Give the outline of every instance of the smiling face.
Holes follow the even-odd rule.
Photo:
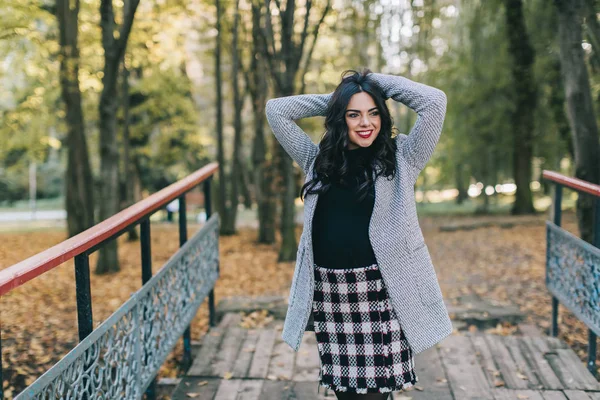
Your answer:
[[[381,125],[381,119],[380,114],[371,96],[364,92],[359,92],[352,96],[347,106],[345,114],[345,118],[348,129],[349,140],[348,149],[355,149],[359,147],[369,147],[374,141],[379,133]]]

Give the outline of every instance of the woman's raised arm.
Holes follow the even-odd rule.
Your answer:
[[[310,165],[318,150],[318,145],[312,142],[310,138],[295,122],[295,120],[315,116],[325,116],[329,101],[333,93],[327,94],[306,94],[281,97],[268,100],[265,107],[265,111],[268,122],[276,138],[290,157],[300,165],[306,174]]]
[[[368,74],[382,89],[386,97],[402,103],[415,111],[418,116],[414,125],[406,138],[398,144],[399,154],[411,165],[421,172],[431,157],[438,142],[441,132],[446,113],[447,99],[446,94],[441,90],[409,79],[401,76],[376,73]]]

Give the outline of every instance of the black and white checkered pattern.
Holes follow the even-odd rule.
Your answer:
[[[358,393],[383,393],[402,390],[412,386],[419,380],[414,370],[414,356],[389,300],[386,289],[377,264],[351,269],[334,269],[322,267],[314,264],[315,285],[313,305],[314,328],[321,360],[320,385],[338,391]]]

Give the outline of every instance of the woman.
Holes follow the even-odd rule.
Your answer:
[[[446,111],[446,96],[441,90],[398,76],[374,73],[367,69],[361,73],[352,70],[343,72],[342,81],[333,93],[290,96],[268,100],[266,106],[266,116],[275,136],[285,150],[304,170],[306,178],[301,194],[305,204],[304,223],[282,336],[296,352],[312,318],[321,362],[319,385],[333,389],[339,399],[386,399],[389,393],[413,386],[418,380],[414,370],[414,355],[436,344],[453,331],[433,265],[418,222],[414,194],[414,185],[418,175],[430,158],[439,139]],[[385,101],[389,98],[404,103],[419,115],[409,135],[399,134],[392,138],[392,120]],[[293,121],[310,116],[325,116],[326,132],[317,146]]]

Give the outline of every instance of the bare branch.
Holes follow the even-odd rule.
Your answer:
[[[305,79],[306,74],[310,64],[320,28],[323,24],[324,20],[331,9],[331,0],[328,0],[326,6],[320,19],[318,24],[315,26],[313,34],[312,42],[307,55],[306,54],[304,66],[301,71],[301,88],[300,93],[304,93],[306,84]]]
[[[139,4],[139,0],[126,0],[125,3],[123,22],[121,25],[119,35],[118,50],[120,57],[124,53],[133,24],[135,13]]]
[[[270,5],[270,0],[265,0],[266,12],[265,16],[266,20],[265,23],[266,29],[259,25],[258,30],[261,39],[260,41],[262,52],[273,77],[274,77],[278,90],[283,87],[283,84],[279,67],[278,58],[278,54],[275,48],[273,33],[271,22]],[[270,42],[272,51],[269,51],[269,42]]]
[[[302,57],[305,41],[308,34],[308,25],[309,21],[310,11],[312,7],[312,0],[307,0],[306,6],[306,10],[303,29],[301,35],[300,43],[299,43],[294,52],[294,65],[299,65]]]

